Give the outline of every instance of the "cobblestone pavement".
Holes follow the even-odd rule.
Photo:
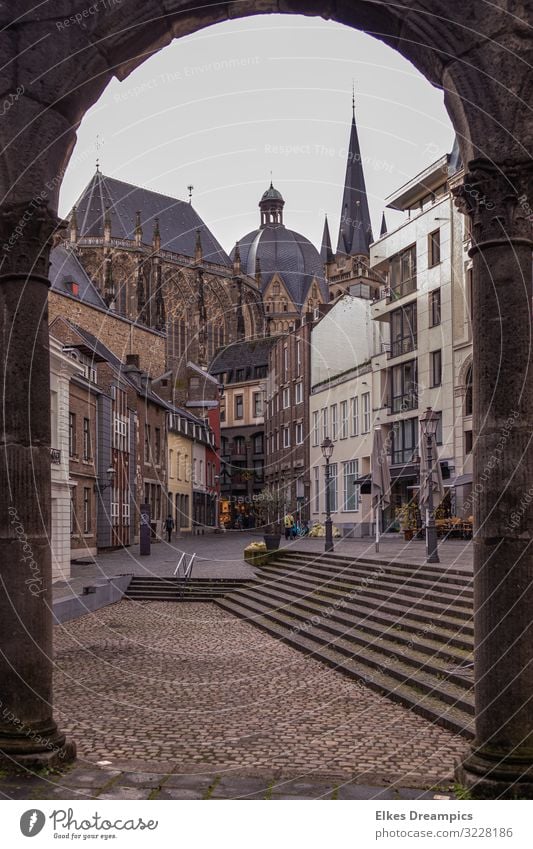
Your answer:
[[[187,792],[216,797],[216,792],[239,795],[237,784],[255,788],[252,792],[278,798],[272,787],[284,779],[301,783],[323,781],[315,795],[331,798],[336,786],[351,782],[368,787],[391,785],[424,788],[450,782],[454,762],[467,747],[464,740],[397,705],[211,604],[122,601],[56,628],[55,702],[57,723],[77,742],[80,765],[86,770],[105,760],[110,773],[99,789],[120,775],[154,773],[155,784],[142,789],[147,794],[162,784],[162,774],[185,774],[192,783]],[[138,798],[139,780],[129,779],[131,786],[125,798]],[[165,783],[166,793],[174,785]]]

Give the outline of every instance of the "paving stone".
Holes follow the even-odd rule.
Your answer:
[[[135,772],[133,773],[122,773],[114,786],[118,785],[123,786],[138,786],[151,788],[156,787],[164,783],[166,778],[165,774],[153,774],[147,773]]]
[[[151,788],[127,787],[118,785],[103,793],[98,796],[98,799],[121,799],[125,800],[148,799],[151,793]]]
[[[197,792],[184,788],[172,787],[167,789],[165,788],[160,791],[154,798],[158,800],[200,800],[204,799],[204,794],[201,792]]]
[[[337,793],[337,798],[340,800],[393,800],[398,798],[394,791],[387,787],[385,788],[381,787],[352,784],[346,784],[339,787]]]
[[[65,780],[69,785],[82,787],[87,786],[103,786],[116,776],[120,775],[120,771],[115,769],[103,768],[94,768],[90,769],[82,767],[73,770],[65,775]]]
[[[170,775],[164,784],[165,789],[172,788],[177,788],[206,791],[208,787],[212,785],[216,777],[215,774],[199,774],[185,775]]]
[[[247,779],[243,778],[239,779],[227,777],[220,780],[212,792],[211,798],[237,799],[252,798],[264,798],[269,792],[269,782],[262,779]]]

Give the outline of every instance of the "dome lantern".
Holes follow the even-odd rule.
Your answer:
[[[269,188],[263,194],[259,204],[261,212],[261,227],[283,226],[283,209],[285,202],[280,192],[274,188],[271,180]]]

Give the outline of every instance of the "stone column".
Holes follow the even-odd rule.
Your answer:
[[[0,453],[0,758],[3,765],[34,767],[66,762],[74,756],[75,748],[58,729],[52,717],[52,659],[51,552],[50,393],[47,295],[50,242],[58,220],[39,199],[0,207],[0,234],[3,254],[0,269],[1,338],[0,373],[2,393],[0,438],[2,442]]]
[[[463,186],[456,191],[459,206],[472,217],[473,311],[474,480],[472,497],[475,528],[474,543],[474,596],[476,736],[470,752],[457,774],[470,789],[474,798],[533,798],[533,400],[532,241],[533,163],[498,166],[485,160],[472,161]]]

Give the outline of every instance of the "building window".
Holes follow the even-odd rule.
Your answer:
[[[429,293],[429,326],[433,327],[441,324],[441,289],[437,289]]]
[[[253,463],[255,480],[258,482],[262,482],[264,478],[264,465],[262,460],[254,460]]]
[[[288,426],[283,428],[283,447],[285,448],[290,447],[290,426]]]
[[[391,356],[395,357],[408,352],[415,350],[417,346],[417,304],[414,302],[391,313],[390,320],[391,346]]]
[[[437,387],[441,385],[442,373],[442,368],[441,349],[430,353],[430,382],[431,387]]]
[[[315,466],[313,470],[314,476],[314,505],[313,512],[318,513],[320,509],[320,466]]]
[[[295,427],[295,443],[299,445],[299,444],[303,444],[303,424],[301,423],[297,423]]]
[[[243,396],[244,395],[240,394],[235,396],[234,406],[235,412],[235,419],[243,419]]]
[[[394,413],[418,408],[418,396],[416,360],[412,360],[405,363],[395,366],[391,370],[391,411]]]
[[[303,385],[301,381],[295,384],[295,404],[299,404],[303,402]]]
[[[394,422],[392,426],[392,460],[393,464],[402,464],[412,462],[417,452],[418,444],[418,432],[419,424],[417,417]]]
[[[255,434],[253,441],[253,446],[254,454],[264,454],[264,447],[263,434]]]
[[[345,440],[348,436],[348,403],[346,400],[341,402],[340,407],[340,438]]]
[[[351,397],[351,436],[359,436],[359,400],[357,396]]]
[[[76,534],[76,509],[75,494],[76,490],[74,486],[71,490],[70,509],[70,531],[71,535]]]
[[[73,413],[69,413],[69,456],[73,457],[76,453],[76,415]]]
[[[83,418],[83,459],[87,461],[91,458],[91,449],[90,426],[90,420],[87,418]]]
[[[262,392],[253,392],[253,402],[254,418],[260,418],[263,414],[263,401]]]
[[[338,508],[338,468],[337,463],[330,463],[330,508],[332,513],[337,512]]]
[[[283,409],[286,409],[290,407],[290,387],[286,387],[288,388],[283,389]]]
[[[89,534],[91,531],[91,497],[90,488],[85,487],[83,491],[83,505],[84,527],[84,534]]]
[[[144,432],[145,432],[144,449],[144,459],[147,464],[150,460],[150,441],[151,443],[150,425],[145,423]]]
[[[417,286],[416,273],[417,273],[416,258],[416,245],[412,245],[390,259],[389,275],[390,289],[390,296],[391,300],[397,299],[415,291]]]
[[[464,450],[466,456],[472,452],[473,442],[473,434],[472,430],[464,431]]]
[[[161,432],[160,428],[155,427],[155,461],[156,465],[159,465],[161,461]]]
[[[363,411],[363,433],[369,433],[371,425],[370,400],[370,394],[371,393],[367,392],[362,395]]]
[[[288,364],[288,348],[286,344],[283,349],[283,380],[287,380]]]
[[[322,410],[322,440],[326,439],[328,436],[328,408],[324,407]]]
[[[318,446],[319,442],[319,411],[313,411],[313,446]]]
[[[442,419],[442,411],[438,411],[434,413],[437,417],[437,425],[435,439],[437,445],[442,445],[443,438]]]
[[[342,509],[344,512],[355,511],[358,509],[359,493],[356,483],[358,475],[358,460],[351,460],[343,463],[343,505]]]
[[[168,472],[169,478],[173,478],[174,476],[173,471],[174,473],[174,453],[172,449],[169,449],[169,453]]]
[[[331,414],[331,432],[332,440],[335,441],[337,440],[338,421],[337,420],[337,404],[333,404],[330,408]]]
[[[296,368],[297,366],[296,372],[298,376],[300,375],[301,371],[301,341],[298,339],[296,342]]]
[[[197,476],[197,458],[193,458],[193,469],[192,480],[193,484],[197,484],[198,483]]]
[[[464,412],[464,416],[471,416],[473,412],[473,404],[472,381],[472,366],[470,366],[467,372],[465,383],[465,393]]]
[[[440,229],[437,229],[428,235],[428,267],[432,267],[440,263],[441,259],[440,242]]]

